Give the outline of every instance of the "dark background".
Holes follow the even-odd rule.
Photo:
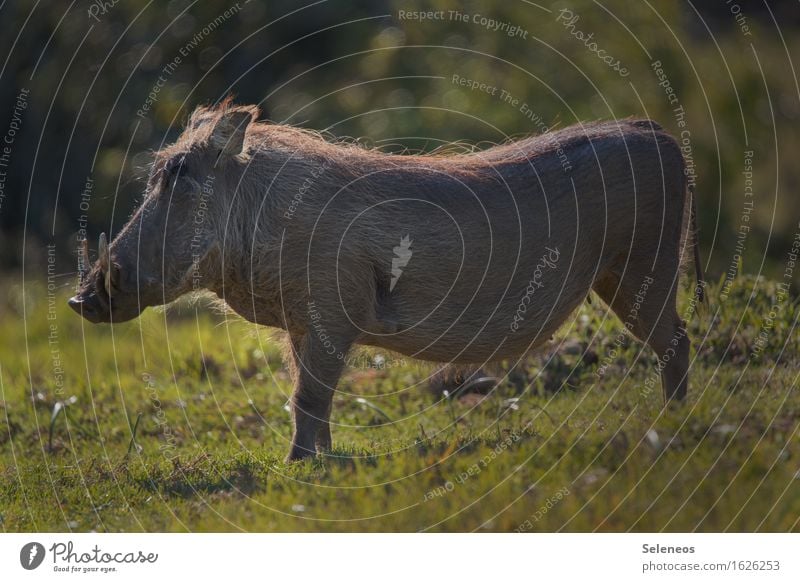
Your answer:
[[[75,269],[75,247],[80,215],[80,194],[89,178],[93,183],[88,215],[88,236],[93,242],[101,230],[115,232],[140,198],[150,152],[175,138],[192,108],[234,94],[240,103],[260,103],[265,117],[363,141],[390,150],[430,151],[447,141],[461,140],[482,145],[540,131],[536,124],[500,99],[453,84],[454,74],[502,88],[528,104],[546,123],[562,126],[591,119],[648,115],[679,134],[673,111],[650,65],[660,59],[685,111],[697,175],[703,253],[713,280],[737,265],[736,246],[743,247],[741,269],[780,277],[800,218],[800,131],[800,92],[796,75],[800,5],[796,2],[719,1],[633,2],[523,2],[376,1],[264,2],[118,0],[113,3],[5,1],[0,9],[0,140],[7,136],[19,92],[30,90],[13,142],[0,205],[0,270],[42,277],[47,244],[56,244],[58,269],[66,285]],[[451,20],[423,22],[398,18],[398,10],[458,10],[521,26],[528,38],[512,37],[474,23]],[[561,7],[581,16],[574,28],[594,35],[594,41],[631,71],[625,79],[612,70],[555,19]],[[744,151],[753,151],[753,217],[745,240],[737,238],[744,205]],[[137,116],[164,69],[197,34],[202,37],[167,78],[150,112]],[[228,10],[234,13],[205,34],[202,30]]]

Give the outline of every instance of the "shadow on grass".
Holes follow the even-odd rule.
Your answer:
[[[268,468],[253,460],[234,460],[226,462],[215,461],[204,455],[189,460],[175,459],[171,461],[171,468],[163,465],[150,468],[146,474],[134,476],[136,483],[147,491],[171,497],[189,498],[202,494],[232,494],[249,496],[262,490],[268,477]]]

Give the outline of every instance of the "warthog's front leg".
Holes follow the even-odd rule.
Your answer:
[[[316,444],[323,448],[329,448],[331,444],[329,418],[334,392],[344,365],[344,358],[350,346],[350,340],[326,337],[324,345],[312,331],[301,338],[292,338],[291,344],[293,353],[295,386],[292,402],[292,409],[294,424],[294,433],[290,452],[287,460],[297,460],[316,454]]]
[[[332,446],[332,439],[330,425],[330,418],[332,407],[332,402],[328,407],[326,414],[324,416],[316,437],[316,449],[321,452],[330,450]]]

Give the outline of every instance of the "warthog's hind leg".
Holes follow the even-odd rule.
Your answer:
[[[640,341],[646,342],[655,352],[659,360],[658,364],[665,401],[682,400],[686,397],[688,387],[689,339],[683,322],[676,311],[677,264],[674,270],[664,268],[648,273],[628,271],[622,279],[616,273],[606,272],[596,279],[593,288]]]

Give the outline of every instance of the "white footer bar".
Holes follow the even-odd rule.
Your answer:
[[[224,580],[283,580],[368,581],[399,580],[415,582],[431,580],[496,582],[522,579],[599,580],[794,580],[800,580],[800,536],[789,534],[34,534],[0,534],[0,569],[2,580],[112,580],[116,581],[171,580]]]

